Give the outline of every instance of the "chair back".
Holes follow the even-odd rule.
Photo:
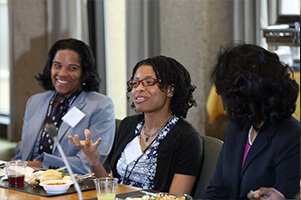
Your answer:
[[[122,120],[120,119],[115,119],[115,135],[116,135],[119,128],[119,126]]]
[[[203,142],[203,162],[200,174],[196,181],[197,181],[195,186],[194,189],[194,193],[191,195],[196,199],[201,199],[206,190],[210,183],[212,177],[214,173],[216,165],[223,143],[223,141],[219,139],[213,137],[207,136],[202,136]]]
[[[111,169],[109,162],[109,157],[103,164],[104,168],[106,169],[107,173],[110,173]],[[116,136],[119,128],[119,126],[122,120],[118,119],[115,119],[115,134]]]

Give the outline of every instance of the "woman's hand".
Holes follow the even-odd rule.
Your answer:
[[[250,191],[247,196],[249,199],[254,200],[285,200],[285,198],[280,192],[273,188],[265,188],[263,187],[255,191]]]
[[[100,138],[93,144],[92,140],[91,139],[91,134],[89,130],[87,129],[85,129],[85,140],[79,140],[79,138],[77,134],[74,135],[74,139],[73,137],[69,135],[68,137],[70,141],[78,147],[80,147],[84,153],[87,158],[88,162],[90,166],[94,166],[94,165],[99,163],[100,155],[98,149],[98,147],[101,142],[101,138]]]

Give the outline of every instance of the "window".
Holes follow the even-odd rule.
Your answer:
[[[0,97],[1,95],[0,102],[0,115],[3,114],[8,115],[9,111],[9,35],[8,14],[8,5],[7,0],[0,0],[0,25],[1,23],[0,30]]]
[[[300,0],[279,0],[279,15],[300,15]]]

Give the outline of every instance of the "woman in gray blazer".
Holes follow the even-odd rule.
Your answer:
[[[92,140],[95,142],[100,137],[105,141],[98,149],[100,153],[100,162],[104,163],[111,150],[113,144],[115,132],[115,125],[114,106],[110,98],[97,92],[98,90],[100,81],[97,73],[94,68],[94,57],[92,52],[88,46],[81,41],[74,39],[64,39],[56,42],[49,51],[47,61],[43,73],[38,75],[36,78],[42,87],[49,91],[33,95],[27,102],[22,131],[22,139],[18,144],[15,151],[16,155],[12,160],[20,159],[28,161],[28,166],[34,167],[51,168],[58,168],[65,165],[52,138],[47,132],[47,128],[48,124],[54,124],[56,127],[58,139],[65,153],[74,173],[84,174],[90,172],[90,170],[87,159],[81,149],[73,145],[67,137],[69,135],[74,136],[76,133],[81,139],[85,139],[84,130],[86,129],[93,130]]]

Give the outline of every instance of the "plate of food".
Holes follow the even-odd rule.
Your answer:
[[[64,170],[52,169],[47,169],[49,170],[39,171],[33,172],[31,176],[27,179],[25,181],[29,184],[35,187],[40,186],[42,186],[41,183],[52,180],[65,180],[73,182],[71,176],[66,173],[65,172]],[[75,178],[77,182],[80,182],[88,178],[94,177],[94,173],[90,173],[88,174],[82,175],[74,174]]]
[[[40,183],[39,185],[42,186],[47,193],[56,194],[64,193],[67,192],[67,191],[73,183],[73,181],[69,180],[64,180],[60,179],[62,180],[47,180]]]
[[[61,180],[63,178],[62,173],[58,171],[53,169],[48,169],[50,170],[41,171],[37,171],[33,173],[32,174],[29,178],[25,180],[28,183],[34,186],[36,186],[43,182],[43,181],[52,180]]]
[[[193,199],[190,195],[184,194],[178,194],[164,193],[158,192],[160,193],[151,192],[143,190],[144,191],[140,191],[141,193],[141,195],[138,195],[127,197],[126,200],[193,200]]]

